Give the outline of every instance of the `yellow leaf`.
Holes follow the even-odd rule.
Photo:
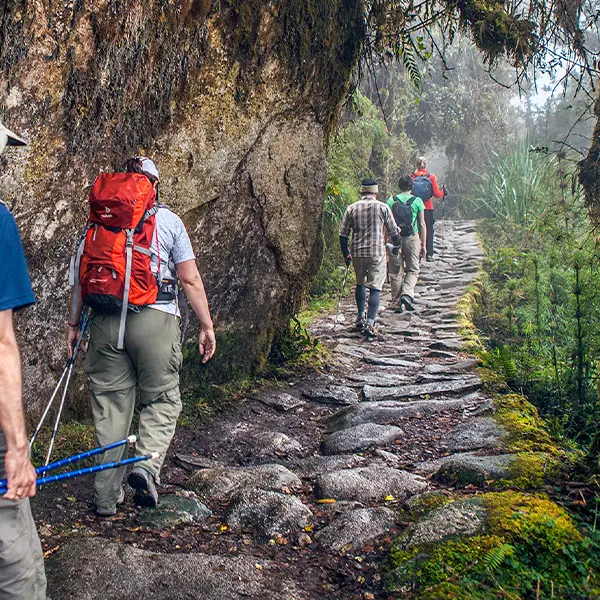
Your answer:
[[[309,524],[304,527],[304,531],[307,532],[312,532],[313,528],[312,525]]]
[[[226,531],[228,528],[228,526],[224,524],[223,523],[220,527],[220,531]]]
[[[255,567],[257,570],[261,570],[263,569],[262,564],[261,566],[258,562],[257,564],[256,562]]]
[[[385,501],[387,502],[391,502],[395,501],[395,497],[392,495],[388,495],[385,497]]]
[[[327,504],[336,503],[336,499],[326,498],[325,499],[321,499],[317,500],[317,504]]]
[[[76,502],[76,498],[74,497],[66,497],[66,501],[67,500],[70,502]]]

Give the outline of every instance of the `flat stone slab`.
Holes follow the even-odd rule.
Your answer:
[[[399,387],[386,388],[365,385],[363,388],[363,396],[365,401],[394,400],[405,398],[424,396],[431,396],[452,393],[469,392],[481,386],[481,380],[477,377],[460,378],[451,380]]]
[[[365,423],[393,424],[403,418],[412,417],[427,416],[455,410],[473,410],[483,403],[484,399],[477,395],[470,395],[462,398],[431,400],[407,401],[385,401],[365,402],[337,412],[326,420],[326,426],[330,432]]]
[[[465,485],[470,484],[481,485],[490,480],[509,479],[511,475],[511,469],[515,456],[510,454],[484,456],[480,456],[469,453],[459,453],[431,461],[427,461],[416,466],[415,470],[420,473],[433,475],[436,480],[454,485]]]
[[[412,378],[406,375],[405,375],[382,372],[371,372],[362,374],[350,375],[346,377],[350,380],[357,382],[363,385],[369,385],[381,387],[388,387],[399,386],[404,384]]]
[[[276,410],[282,412],[286,412],[307,404],[305,400],[301,398],[285,392],[263,395],[256,398],[255,399],[267,405],[272,407]]]
[[[357,343],[340,343],[333,348],[333,352],[334,352],[357,358],[361,358],[368,355],[372,355],[371,351],[365,348],[360,347]]]
[[[387,496],[392,496],[401,502],[410,496],[425,490],[428,485],[423,478],[405,471],[378,465],[372,465],[367,467],[337,471],[324,474],[317,479],[315,487],[315,492],[318,498],[332,498],[338,500],[355,500],[365,503],[384,501]]]
[[[324,454],[340,454],[360,451],[365,449],[390,443],[401,437],[404,433],[402,429],[389,425],[381,425],[373,423],[367,423],[351,427],[332,433],[325,438],[321,445],[321,449]]]
[[[312,478],[327,472],[348,468],[354,468],[366,465],[366,458],[355,454],[346,454],[348,455],[328,456],[314,456],[292,460],[285,463],[297,476],[304,478]]]
[[[201,499],[212,500],[222,500],[230,498],[244,489],[256,488],[269,491],[281,491],[301,486],[301,481],[296,475],[281,465],[277,464],[269,464],[251,467],[235,467],[198,470],[188,480],[186,487],[196,492]]]
[[[78,538],[66,540],[62,545],[45,563],[52,600],[105,600],[109,599],[128,600],[192,600],[201,596],[202,600],[225,600],[249,597],[283,600],[290,598],[290,589],[296,587],[291,583],[282,582],[284,591],[275,591],[264,569],[269,567],[270,562],[261,560],[262,569],[256,569],[256,557],[219,556],[196,553],[187,554],[179,553],[164,554],[140,549],[128,544],[111,542],[98,538]]]
[[[446,351],[446,350],[427,349],[424,353],[425,357],[435,358],[452,359],[457,359],[458,357],[456,353]]]
[[[457,426],[451,430],[443,441],[450,451],[455,452],[469,450],[474,450],[488,448],[501,448],[503,439],[507,436],[507,432],[491,417],[478,417]]]
[[[368,542],[387,532],[395,524],[395,515],[393,511],[387,508],[380,507],[378,508],[362,508],[348,511],[338,516],[327,526],[315,534],[315,541],[324,548],[337,552],[344,551],[358,550]]]
[[[350,387],[346,386],[327,385],[312,388],[303,392],[303,395],[315,402],[327,404],[342,405],[351,405],[359,402],[359,396],[356,390]]]
[[[366,356],[362,360],[369,364],[380,366],[401,367],[405,367],[411,369],[416,369],[419,365],[407,360],[398,358],[390,357]]]
[[[258,537],[263,540],[279,535],[287,536],[293,533],[299,533],[308,523],[313,513],[296,496],[256,489],[242,492],[232,499],[224,515],[225,521],[232,530],[237,532],[246,531],[251,531]]]
[[[460,351],[462,347],[462,341],[440,340],[431,343],[427,346],[430,350],[445,351]]]
[[[471,536],[480,533],[484,530],[486,522],[486,511],[480,498],[454,501],[432,511],[423,518],[410,527],[402,544],[405,550],[417,545],[437,544],[456,537]]]
[[[161,495],[159,501],[157,508],[153,509],[146,508],[141,510],[137,520],[140,524],[153,529],[162,529],[172,527],[183,524],[189,524],[206,518],[212,515],[212,511],[198,500],[193,492],[188,492],[184,491],[179,494],[173,494]]]
[[[434,374],[452,374],[461,373],[475,368],[479,363],[478,359],[465,359],[450,363],[432,363],[428,364],[423,367],[423,373]]]

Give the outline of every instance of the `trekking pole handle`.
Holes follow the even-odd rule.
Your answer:
[[[104,464],[56,475],[39,478],[36,481],[36,485],[39,486],[49,483],[66,480],[81,476],[95,473],[106,470],[123,467],[134,463],[159,458],[159,453],[155,452],[150,454],[141,456],[137,456],[122,460]],[[6,494],[7,490],[6,484],[0,488],[0,495]]]

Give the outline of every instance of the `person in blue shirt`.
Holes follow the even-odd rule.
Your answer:
[[[22,401],[22,389],[20,356],[13,326],[13,313],[35,303],[21,241],[15,221],[7,207],[0,201],[0,308],[0,479],[7,478],[7,492],[0,500],[0,600],[46,600],[46,581],[41,544],[32,517],[28,498],[34,496],[36,491],[36,473],[30,461]],[[0,155],[7,146],[23,146],[26,142],[0,124]]]

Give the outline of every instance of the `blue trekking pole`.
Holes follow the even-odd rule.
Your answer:
[[[39,486],[49,483],[62,481],[89,474],[100,472],[106,470],[123,467],[124,466],[142,461],[159,458],[159,453],[154,452],[149,455],[137,456],[113,462],[86,468],[74,471],[56,475],[39,478],[36,481],[36,485]],[[6,484],[0,488],[0,495],[6,494],[7,490]]]
[[[129,444],[132,445],[136,443],[137,438],[134,434],[124,439],[104,446],[98,447],[88,451],[65,458],[47,465],[41,466],[36,468],[36,474],[40,474],[63,467],[64,466],[104,453],[112,449]],[[0,481],[0,489],[6,487],[7,481],[8,480],[4,479]]]
[[[31,448],[37,437],[50,410],[65,377],[68,376],[59,413],[62,412],[62,406],[73,368],[79,348],[91,321],[91,315],[89,309],[81,321],[79,329],[80,334],[73,348],[72,357],[67,359],[63,372],[55,389],[29,442],[29,448]]]

